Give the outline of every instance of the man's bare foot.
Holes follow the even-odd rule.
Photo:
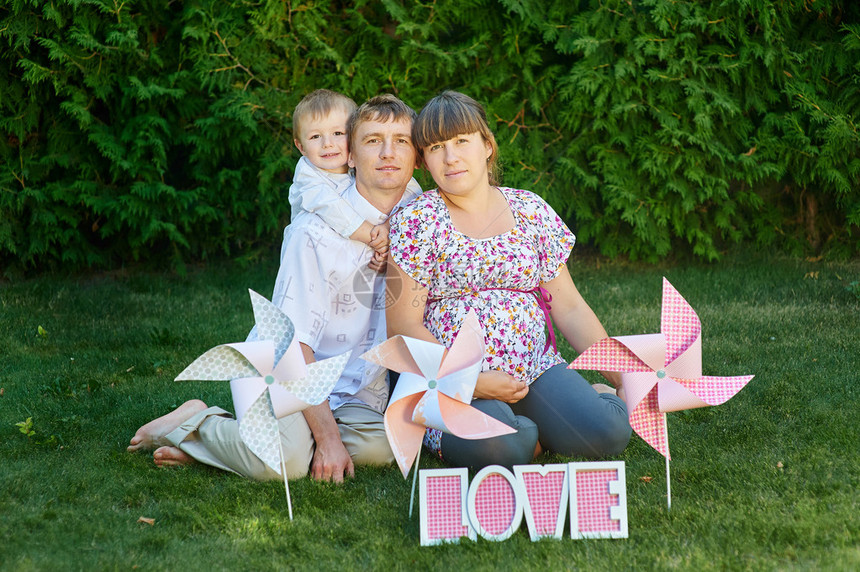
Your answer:
[[[207,405],[202,400],[191,400],[184,403],[173,411],[146,424],[139,428],[131,440],[127,450],[131,452],[139,450],[150,450],[170,444],[163,439],[169,433],[195,414],[206,409]]]
[[[177,447],[169,446],[162,446],[154,452],[153,457],[155,464],[160,467],[188,465],[197,461]]]

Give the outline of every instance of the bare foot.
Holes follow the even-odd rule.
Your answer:
[[[169,446],[162,446],[155,451],[153,455],[155,464],[160,467],[171,466],[178,466],[191,464],[197,461],[177,447]]]
[[[616,389],[606,384],[598,383],[592,385],[592,388],[598,393],[609,393],[614,395],[617,394]]]
[[[626,402],[625,395],[623,388],[624,387],[614,388],[606,384],[597,383],[599,384],[593,384],[592,387],[599,393],[609,393],[617,396]]]
[[[200,400],[191,400],[184,403],[173,411],[146,424],[139,428],[131,440],[127,450],[131,452],[139,450],[150,450],[170,444],[163,438],[169,433],[195,414],[207,408],[206,404]]]

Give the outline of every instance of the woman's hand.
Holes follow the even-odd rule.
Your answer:
[[[528,385],[507,373],[496,370],[489,370],[479,374],[473,397],[484,399],[494,399],[509,403],[514,403],[520,400],[526,396],[528,392]]]

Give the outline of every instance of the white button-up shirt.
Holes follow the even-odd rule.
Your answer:
[[[367,268],[373,251],[363,243],[343,238],[314,213],[303,212],[285,229],[281,255],[281,262],[272,298],[273,303],[281,308],[295,325],[297,340],[313,349],[317,360],[352,352],[346,367],[328,400],[333,410],[346,403],[362,403],[382,412],[387,404],[389,388],[386,369],[360,359],[360,355],[385,340],[387,336],[385,321],[385,276]],[[352,183],[342,194],[363,218],[373,224],[383,223],[389,215],[382,213],[361,196]],[[415,197],[414,192],[406,192],[401,205]]]

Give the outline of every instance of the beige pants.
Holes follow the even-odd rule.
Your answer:
[[[166,436],[169,441],[199,462],[242,475],[255,480],[281,480],[281,476],[262,461],[245,445],[240,436],[237,421],[226,411],[217,407],[211,407],[196,414]],[[378,465],[392,463],[394,459],[384,430],[383,415],[367,406],[356,404],[345,404],[333,412],[343,443],[356,465],[365,464]],[[303,414],[299,412],[279,419],[280,437],[284,453],[287,474],[290,479],[303,477],[308,474],[315,447],[313,436]]]

